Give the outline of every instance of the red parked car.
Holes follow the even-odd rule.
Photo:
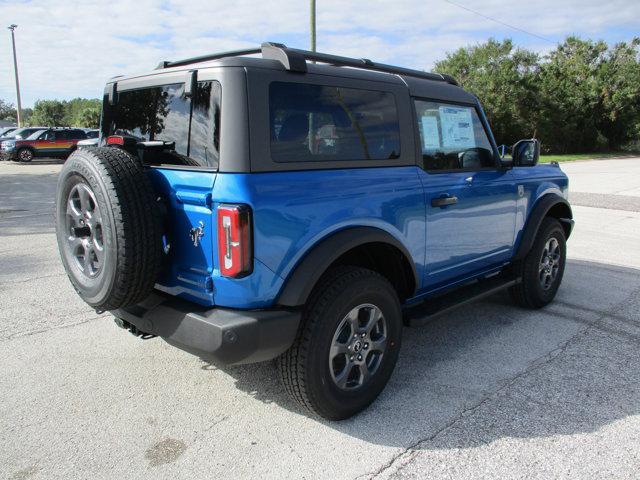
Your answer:
[[[51,128],[49,129],[44,129],[23,140],[7,141],[2,142],[1,148],[3,157],[14,161],[29,162],[35,157],[56,157],[67,158],[76,148],[78,141],[88,138],[84,130],[78,129],[63,129]]]

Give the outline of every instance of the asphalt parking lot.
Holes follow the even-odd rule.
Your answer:
[[[40,161],[29,164],[0,163],[0,477],[14,479],[41,478],[215,478],[310,478],[345,479],[374,478],[639,478],[640,453],[640,159],[577,162],[562,165],[569,175],[576,227],[568,245],[569,259],[557,302],[535,313],[513,307],[504,294],[465,308],[420,329],[405,329],[399,363],[387,389],[373,406],[355,418],[334,424],[302,413],[282,392],[273,363],[221,369],[155,339],[142,341],[117,328],[108,314],[97,315],[76,296],[59,262],[53,227],[54,192],[59,163]]]

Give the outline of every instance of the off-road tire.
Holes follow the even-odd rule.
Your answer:
[[[78,150],[71,154],[63,166],[58,180],[56,206],[56,232],[60,254],[69,279],[84,301],[97,310],[103,311],[115,309],[138,303],[151,293],[161,268],[162,256],[162,221],[152,186],[140,161],[123,150],[106,147],[100,147],[88,150]],[[94,195],[101,219],[101,237],[104,248],[104,262],[93,278],[85,274],[76,263],[71,249],[65,246],[70,236],[68,229],[68,205],[73,188],[80,186],[84,189],[85,184]]]
[[[566,237],[565,232],[559,221],[551,217],[546,217],[541,223],[532,247],[528,254],[517,266],[517,271],[522,281],[509,289],[510,295],[516,304],[524,308],[536,309],[544,307],[553,300],[561,283],[566,262]],[[559,269],[551,286],[545,290],[540,283],[540,268],[541,258],[546,244],[552,237],[558,241],[560,253]]]
[[[373,271],[359,267],[343,266],[332,269],[325,274],[313,291],[304,307],[299,331],[292,347],[278,358],[278,363],[281,379],[288,394],[308,411],[330,420],[339,420],[347,418],[363,410],[374,401],[384,388],[395,367],[401,343],[402,315],[397,293],[387,279]],[[340,390],[331,377],[329,362],[329,350],[335,330],[350,310],[361,304],[373,304],[381,310],[387,323],[387,347],[377,371],[368,381],[353,391]]]

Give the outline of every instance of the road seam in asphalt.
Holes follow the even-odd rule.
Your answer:
[[[472,415],[482,406],[504,391],[508,389],[520,379],[554,361],[564,354],[569,345],[575,340],[586,335],[591,329],[598,326],[604,319],[608,318],[609,314],[603,314],[591,322],[584,328],[578,331],[568,339],[546,354],[537,358],[523,371],[508,380],[495,390],[484,397],[474,405],[464,410],[452,420],[436,431],[428,437],[417,440],[379,467],[376,471],[359,475],[356,479],[374,479],[386,474],[388,478],[398,473],[414,459],[421,451],[420,446],[432,441],[445,431],[452,427],[460,421]],[[613,314],[631,300],[637,297],[640,292],[640,288],[638,288],[611,309]],[[553,316],[557,314],[549,313]]]
[[[37,330],[26,332],[19,332],[15,334],[9,336],[3,339],[0,339],[0,343],[23,338],[38,334],[45,333],[55,330],[69,328],[84,324],[98,319],[102,319],[106,317],[103,313],[101,315],[93,317],[88,318],[78,322],[54,326],[49,328]]]

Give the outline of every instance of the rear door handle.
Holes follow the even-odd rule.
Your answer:
[[[442,207],[455,204],[457,203],[458,199],[456,196],[442,196],[444,197],[433,198],[431,201],[431,205],[434,207]]]

